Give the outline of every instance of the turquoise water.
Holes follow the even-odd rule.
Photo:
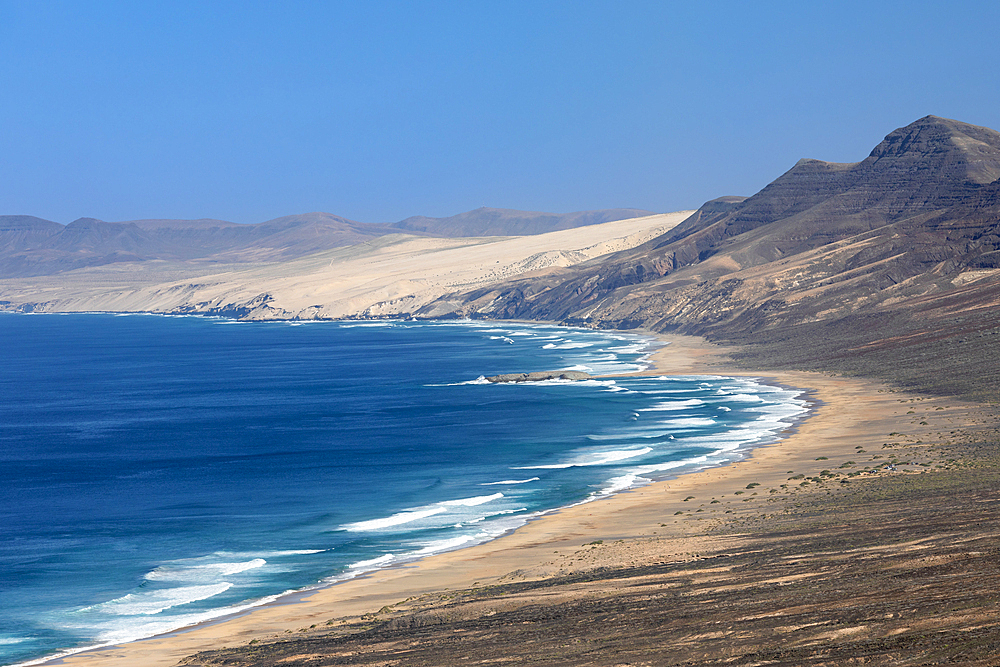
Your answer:
[[[651,480],[740,458],[747,449],[772,439],[807,409],[798,392],[745,379],[709,376],[619,378],[570,383],[489,384],[481,376],[507,372],[570,369],[609,374],[641,370],[655,342],[642,336],[528,324],[379,322],[243,323],[203,317],[81,315],[0,315],[0,568],[0,664],[15,664],[73,650],[145,637],[263,603],[280,595],[493,538],[552,508],[591,501]]]

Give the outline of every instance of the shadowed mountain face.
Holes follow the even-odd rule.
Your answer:
[[[223,263],[246,263],[289,260],[336,248],[359,244],[389,234],[449,237],[530,235],[649,215],[647,211],[623,209],[557,214],[482,208],[448,218],[412,218],[393,224],[365,224],[326,213],[311,213],[281,217],[267,222],[251,225],[209,219],[189,220],[144,220],[112,223],[85,217],[65,225],[29,216],[0,216],[0,278],[45,275],[86,267],[154,260],[188,261],[193,260]]]
[[[797,334],[809,331],[810,341],[825,341],[796,362],[800,368],[807,357],[822,368],[831,366],[864,373],[865,358],[877,340],[895,350],[929,339],[961,318],[965,323],[954,331],[994,332],[994,314],[1000,305],[1000,132],[931,116],[890,133],[862,162],[845,164],[802,160],[752,198],[727,197],[709,202],[667,234],[634,249],[541,276],[447,298],[457,313],[474,317],[544,319],[589,326],[634,328],[701,334],[720,341],[756,343],[747,357],[767,349],[767,363],[775,364],[794,357],[800,341]],[[965,370],[983,372],[970,354]],[[840,355],[824,367],[816,360]]]

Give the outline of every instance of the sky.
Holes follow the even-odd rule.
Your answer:
[[[325,211],[363,222],[393,222],[412,215],[446,216],[484,206],[552,212],[628,207],[662,212],[690,209],[721,195],[752,195],[803,157],[839,162],[860,161],[890,132],[930,113],[1000,130],[1000,2],[904,2],[726,2],[548,1],[360,2],[65,2],[0,0],[0,214],[26,214],[66,223],[83,216],[112,221],[153,218],[214,218],[250,224],[300,212]]]

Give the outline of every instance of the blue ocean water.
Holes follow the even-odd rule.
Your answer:
[[[797,391],[739,378],[709,376],[635,377],[569,383],[489,384],[481,376],[499,373],[573,368],[604,375],[639,370],[655,342],[642,336],[528,324],[379,322],[241,323],[207,317],[80,315],[0,315],[0,664],[15,664],[82,648],[151,636],[266,602],[280,595],[497,537],[547,510],[590,500],[654,479],[738,458],[749,448],[773,439],[807,408]]]

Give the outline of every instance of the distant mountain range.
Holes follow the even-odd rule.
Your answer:
[[[878,374],[903,382],[919,382],[922,388],[951,394],[964,377],[979,377],[983,395],[1000,396],[1000,362],[993,363],[1000,341],[1000,132],[930,115],[890,133],[862,162],[843,164],[804,159],[752,197],[727,197],[710,201],[670,232],[635,248],[534,277],[445,297],[455,314],[476,317],[550,320],[586,326],[647,329],[705,335],[715,340],[749,345],[741,353],[748,362],[772,366],[831,368],[853,373]],[[427,309],[441,314],[441,303]]]
[[[107,222],[91,218],[81,218],[67,225],[30,216],[0,215],[0,278],[47,275],[85,267],[102,266],[122,262],[140,262],[154,260],[203,260],[224,263],[290,260],[330,249],[358,244],[382,236],[401,233],[443,237],[466,237],[532,235],[649,215],[653,213],[636,209],[616,209],[559,214],[482,208],[446,218],[412,217],[397,223],[385,224],[360,223],[327,213],[311,213],[287,216],[257,224],[242,224],[210,219],[186,220],[141,220],[122,222]]]
[[[535,235],[579,227],[653,215],[653,212],[637,209],[610,209],[559,214],[543,213],[491,208],[481,208],[445,218],[411,217],[390,226],[398,230],[445,237],[470,237]]]

